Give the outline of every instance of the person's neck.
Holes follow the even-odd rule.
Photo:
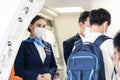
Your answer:
[[[83,32],[81,30],[79,33],[80,36],[84,37],[85,36]]]
[[[102,33],[100,28],[102,27],[97,25],[92,25],[90,29],[90,32],[97,32]]]
[[[32,34],[30,34],[30,37],[34,38],[36,37]]]

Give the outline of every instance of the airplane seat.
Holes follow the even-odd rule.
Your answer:
[[[21,77],[15,76],[14,65],[13,65],[10,75],[9,80],[23,80]]]

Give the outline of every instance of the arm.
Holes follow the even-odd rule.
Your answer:
[[[68,52],[69,47],[69,43],[68,45],[67,42],[64,41],[63,44],[63,49],[64,59],[67,66],[67,60],[69,56],[69,50]]]
[[[15,70],[15,74],[23,78],[23,79],[32,80],[37,80],[37,78],[38,74],[35,73],[25,69],[25,65],[24,67],[25,61],[24,63],[25,59],[26,47],[27,46],[26,43],[22,42],[21,46],[20,47],[17,55],[15,61],[15,66],[14,64]]]
[[[50,72],[52,79],[57,69],[57,67],[54,55],[53,56],[53,52],[50,44],[51,54],[51,58],[50,67],[49,74]]]

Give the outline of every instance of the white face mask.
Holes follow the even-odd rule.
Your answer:
[[[45,33],[45,28],[37,27],[36,27],[34,31],[34,33],[35,37],[39,38],[43,38],[42,37]]]
[[[90,33],[90,28],[86,27],[84,33],[85,36],[86,34]]]

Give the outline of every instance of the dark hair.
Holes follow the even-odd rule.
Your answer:
[[[90,23],[90,25],[97,24],[97,25],[101,25],[106,21],[108,21],[108,25],[110,25],[111,21],[111,17],[110,13],[106,10],[102,8],[100,8],[96,10],[92,10],[89,15]]]
[[[114,47],[118,49],[119,52],[120,50],[120,30],[115,36],[113,42],[114,43]]]
[[[79,17],[79,22],[78,20],[79,24],[81,22],[84,24],[87,19],[89,16],[89,11],[85,11],[81,13]]]
[[[36,21],[40,19],[46,20],[45,19],[45,18],[39,15],[36,15],[32,20],[30,23],[30,24],[34,24],[35,22]],[[31,32],[31,30],[28,26],[28,31]]]

